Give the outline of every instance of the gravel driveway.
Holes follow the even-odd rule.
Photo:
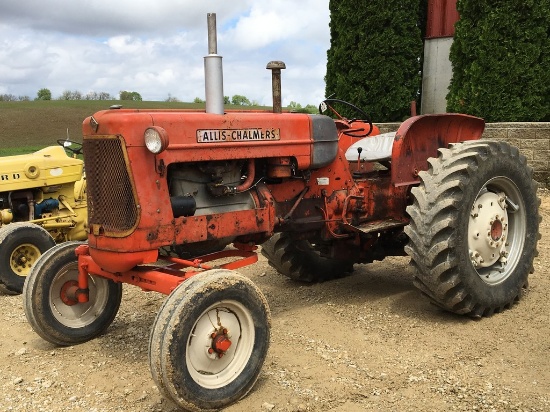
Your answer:
[[[269,301],[273,319],[271,348],[259,380],[250,395],[226,411],[351,411],[376,410],[409,411],[550,411],[550,230],[550,194],[541,191],[543,220],[534,274],[530,278],[530,289],[524,298],[509,311],[477,321],[449,314],[428,303],[412,286],[412,272],[407,258],[392,258],[369,265],[358,266],[352,276],[335,281],[307,286],[291,282],[277,273],[260,256],[260,262],[241,271],[260,287]],[[0,296],[3,332],[0,341],[0,411],[136,411],[176,411],[175,407],[161,397],[150,376],[147,354],[149,331],[164,296],[154,293],[145,293],[134,287],[126,286],[120,312],[106,334],[90,342],[74,347],[58,348],[40,339],[25,321],[21,296]]]

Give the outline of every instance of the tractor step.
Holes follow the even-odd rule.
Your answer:
[[[344,224],[343,227],[349,230],[366,234],[369,233],[377,232],[393,228],[401,227],[405,226],[408,222],[405,222],[394,219],[387,220],[383,220],[370,222],[366,223],[356,226],[349,224]]]

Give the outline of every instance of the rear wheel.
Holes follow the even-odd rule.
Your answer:
[[[18,222],[9,224],[0,228],[0,291],[9,294],[19,294],[22,292],[25,279],[29,274],[33,265],[42,254],[55,245],[55,241],[46,230],[35,224],[23,222]]]
[[[540,217],[538,211],[537,186],[532,177],[532,169],[527,166],[525,157],[519,154],[518,149],[504,142],[484,141],[473,141],[453,145],[448,149],[441,149],[438,159],[431,159],[429,171],[420,173],[421,185],[411,190],[415,202],[406,209],[411,217],[410,224],[405,230],[410,239],[406,249],[416,269],[415,285],[435,303],[450,311],[475,317],[488,316],[509,307],[522,296],[528,282],[528,276],[533,270],[533,260],[537,253],[536,249]]]
[[[80,303],[76,298],[74,292],[78,285],[78,260],[74,250],[82,242],[67,242],[56,246],[42,255],[36,263],[26,281],[23,292],[23,300],[26,317],[34,330],[44,339],[56,345],[71,345],[85,342],[101,334],[113,321],[120,305],[122,294],[122,285],[101,277],[90,275],[88,279],[89,295],[88,302]]]
[[[162,393],[182,408],[192,410],[217,410],[239,400],[250,391],[257,379],[268,351],[270,331],[270,315],[267,302],[257,287],[248,279],[231,271],[218,269],[199,274],[184,282],[169,295],[160,310],[154,323],[149,343],[149,358],[152,375]]]
[[[270,265],[275,268],[278,272],[294,280],[306,282],[320,282],[344,277],[353,271],[353,262],[322,257],[309,241],[305,240],[295,240],[289,233],[278,233],[273,236],[262,244],[262,253],[268,260]]]

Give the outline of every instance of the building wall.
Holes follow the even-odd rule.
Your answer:
[[[434,38],[425,40],[424,49],[424,62],[422,84],[422,91],[421,114],[446,113],[446,98],[452,75],[452,66],[449,58],[450,48],[453,41],[451,36],[446,38]]]
[[[454,26],[459,17],[456,5],[457,0],[428,0],[427,20],[426,31],[426,39],[445,37],[453,37],[455,32]]]
[[[424,47],[424,61],[422,87],[422,101],[420,110],[421,114],[442,113],[446,113],[446,97],[452,74],[452,67],[449,58],[450,49],[455,31],[454,26],[459,17],[456,7],[456,0],[428,0],[427,20],[426,35]]]
[[[540,187],[545,187],[550,189],[550,122],[525,122],[521,123],[487,123],[481,139],[488,139],[505,141],[518,147],[521,153],[526,156],[529,165],[533,167],[535,180],[539,183]],[[381,133],[392,131],[396,131],[401,123],[383,123],[377,125],[380,129]]]

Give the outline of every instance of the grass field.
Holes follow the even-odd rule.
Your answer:
[[[159,109],[198,108],[204,108],[204,104],[172,102],[99,101],[91,100],[69,101],[50,100],[52,101],[43,101],[0,102],[0,156],[4,156],[28,153],[50,145],[55,145],[57,140],[66,138],[68,129],[71,140],[82,142],[81,128],[83,120],[87,117],[100,110],[108,109],[111,105],[120,104],[125,108]]]

